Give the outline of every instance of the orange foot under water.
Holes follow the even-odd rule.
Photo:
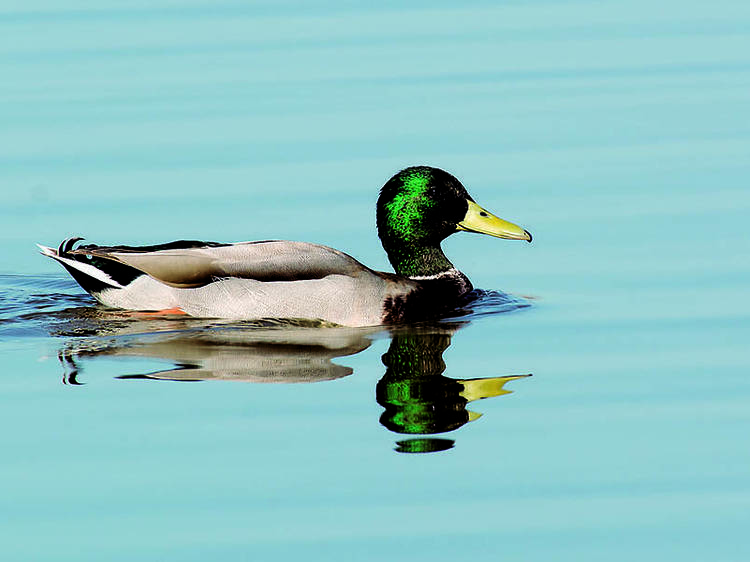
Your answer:
[[[186,315],[188,314],[178,307],[156,311],[133,311],[132,314],[139,316],[154,316],[177,315]]]

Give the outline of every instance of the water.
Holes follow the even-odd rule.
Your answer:
[[[162,2],[6,3],[0,8],[1,66],[0,343],[5,373],[0,378],[1,451],[0,538],[6,560],[393,559],[435,560],[746,560],[748,556],[750,390],[749,191],[750,9],[745,2],[475,3],[383,4],[369,9],[355,3]],[[375,269],[390,269],[373,229],[376,191],[395,170],[417,162],[440,166],[460,177],[479,204],[534,233],[532,245],[461,234],[446,241],[445,251],[478,287],[507,294],[489,293],[472,310],[442,323],[390,330],[355,330],[139,317],[99,308],[34,247],[78,234],[98,243],[152,243],[183,238],[225,241],[279,238],[305,240],[339,247]]]

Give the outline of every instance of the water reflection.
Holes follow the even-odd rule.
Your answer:
[[[530,375],[525,374],[480,378],[451,378],[442,374],[447,370],[443,355],[456,334],[476,316],[486,314],[486,307],[477,314],[468,309],[459,320],[399,328],[350,328],[270,321],[233,323],[184,318],[146,317],[94,307],[77,307],[60,311],[49,326],[51,333],[65,338],[66,344],[58,353],[64,371],[63,382],[74,386],[85,384],[81,373],[86,361],[98,357],[131,357],[152,359],[168,366],[143,372],[117,374],[118,379],[142,379],[180,381],[234,381],[258,383],[309,383],[338,379],[353,374],[353,368],[337,363],[338,358],[355,355],[367,349],[376,338],[390,337],[390,346],[382,357],[385,373],[376,385],[375,398],[384,409],[379,422],[392,432],[413,437],[396,441],[395,451],[407,453],[423,453],[447,450],[456,445],[453,439],[431,436],[452,432],[482,415],[468,408],[471,402],[508,394],[507,383]],[[460,365],[453,365],[451,371],[462,372]]]
[[[385,410],[380,418],[381,425],[396,433],[429,435],[454,431],[469,422],[477,419],[482,415],[466,408],[469,403],[478,400],[508,394],[513,391],[504,389],[505,383],[531,375],[516,375],[486,378],[456,379],[443,376],[446,366],[442,354],[450,345],[454,329],[434,329],[429,331],[401,331],[393,334],[389,349],[381,358],[387,370],[376,386],[377,401]],[[399,441],[396,451],[413,453],[438,451],[453,447],[453,440],[422,437]]]
[[[336,379],[352,374],[352,368],[333,363],[333,359],[358,353],[369,347],[372,341],[367,331],[346,329],[276,328],[214,327],[210,329],[201,328],[175,332],[145,334],[103,341],[78,342],[73,346],[68,346],[60,352],[60,358],[66,370],[65,382],[71,383],[70,373],[79,374],[79,359],[97,356],[139,357],[166,361],[171,364],[169,368],[138,374],[118,375],[122,379],[148,379],[182,381],[218,380],[263,383],[309,383]]]

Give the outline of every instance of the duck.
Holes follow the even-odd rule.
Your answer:
[[[469,278],[454,266],[441,249],[441,242],[452,234],[463,231],[512,240],[533,241],[528,230],[497,217],[477,204],[457,178],[438,167],[412,166],[398,171],[381,188],[376,206],[377,233],[395,273],[374,271],[342,251],[314,243],[284,240],[268,240],[228,243],[187,240],[143,246],[80,244],[81,237],[67,238],[56,248],[37,244],[42,254],[60,263],[80,286],[105,307],[148,313],[183,314],[195,317],[235,320],[282,319],[306,320],[355,327],[411,323],[448,316],[474,290]]]

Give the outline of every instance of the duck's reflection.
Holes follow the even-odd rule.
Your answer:
[[[356,354],[368,348],[375,338],[390,336],[390,347],[381,359],[387,370],[376,386],[376,400],[385,410],[380,417],[380,423],[391,431],[416,437],[397,441],[396,452],[421,453],[446,450],[454,446],[454,440],[429,436],[453,431],[482,415],[467,409],[470,402],[510,393],[505,387],[508,382],[530,375],[516,375],[486,378],[453,379],[442,375],[446,368],[443,355],[461,323],[446,323],[388,331],[383,328],[363,329],[277,325],[175,324],[173,319],[160,330],[153,331],[153,320],[146,334],[137,330],[132,322],[125,321],[127,328],[113,334],[111,318],[100,337],[68,339],[69,344],[58,354],[64,367],[64,383],[80,385],[81,362],[99,356],[138,357],[168,362],[168,367],[143,373],[118,375],[122,379],[148,379],[182,381],[222,380],[261,383],[304,383],[333,380],[352,374],[353,368],[335,363],[335,359]],[[70,335],[63,330],[55,335]],[[73,332],[81,333],[78,325]]]
[[[358,353],[369,347],[371,342],[366,333],[348,330],[272,329],[240,329],[223,328],[208,330],[201,329],[175,333],[141,335],[122,341],[111,340],[97,346],[87,345],[64,349],[60,358],[66,367],[66,372],[78,374],[77,360],[84,357],[108,355],[112,356],[148,358],[167,361],[171,364],[169,368],[144,373],[117,376],[126,379],[150,379],[180,381],[222,380],[261,383],[309,383],[336,379],[352,374],[352,368],[333,363],[333,359]],[[65,382],[71,383],[69,373]]]

